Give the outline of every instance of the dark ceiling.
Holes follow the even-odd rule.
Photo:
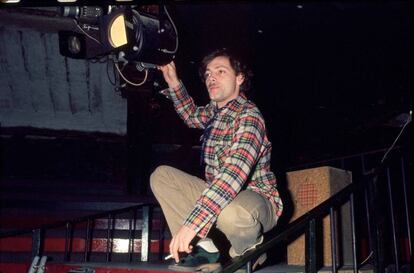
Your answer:
[[[289,163],[294,163],[386,147],[391,144],[412,108],[411,85],[410,77],[412,45],[412,17],[409,1],[329,1],[296,3],[292,2],[221,1],[215,2],[169,1],[168,9],[178,29],[180,45],[175,58],[179,74],[198,104],[208,103],[207,94],[197,76],[198,64],[204,55],[212,50],[223,47],[233,49],[243,56],[254,72],[254,91],[248,96],[256,102],[266,118],[268,130],[274,146],[275,155]],[[155,142],[187,143],[198,144],[199,133],[184,127],[173,112],[171,105],[155,93],[151,102],[157,113],[150,121]],[[159,74],[154,74],[155,81],[162,83]]]

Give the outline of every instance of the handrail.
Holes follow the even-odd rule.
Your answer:
[[[11,237],[21,235],[32,232],[32,257],[41,256],[43,251],[44,239],[44,231],[50,229],[66,227],[64,261],[70,261],[71,250],[73,237],[73,228],[76,223],[87,222],[86,229],[84,256],[84,262],[89,261],[91,237],[90,222],[103,217],[108,217],[107,239],[106,256],[106,260],[107,262],[111,261],[113,237],[114,222],[116,215],[126,212],[133,212],[133,222],[130,218],[129,235],[129,245],[128,249],[129,257],[129,261],[132,262],[132,255],[134,252],[134,236],[136,228],[136,211],[140,208],[142,208],[142,216],[143,220],[141,232],[141,261],[148,261],[150,249],[151,217],[151,210],[153,206],[157,206],[157,204],[147,202],[127,207],[90,215],[80,217],[69,220],[59,221],[54,223],[41,225],[33,228],[4,232],[0,234],[0,239],[6,237]]]
[[[57,228],[64,226],[68,223],[74,224],[87,221],[89,220],[93,220],[107,216],[110,214],[118,214],[129,211],[137,209],[141,207],[148,206],[154,206],[154,203],[142,203],[140,204],[119,209],[111,210],[95,214],[88,215],[68,220],[61,220],[50,224],[46,224],[29,228],[4,232],[0,232],[0,238],[11,237],[17,236],[33,232],[33,231],[38,229],[43,230]]]
[[[352,183],[334,195],[306,213],[286,226],[284,231],[280,233],[261,245],[257,246],[256,249],[248,252],[242,256],[237,257],[231,260],[232,261],[219,272],[224,273],[232,273],[250,261],[257,258],[264,253],[276,245],[292,237],[297,236],[299,232],[305,231],[311,221],[324,216],[329,213],[331,207],[339,206],[349,200],[350,195],[361,188],[357,183]]]

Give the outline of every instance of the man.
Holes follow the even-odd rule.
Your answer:
[[[283,208],[277,189],[275,176],[270,169],[271,144],[267,138],[264,120],[258,108],[250,101],[246,99],[245,93],[250,85],[251,72],[226,50],[218,50],[205,57],[200,68],[200,74],[207,88],[211,102],[204,107],[197,107],[177,75],[174,62],[159,67],[169,88],[163,92],[174,104],[176,112],[189,127],[204,129],[201,154],[205,169],[205,180],[190,175],[172,167],[160,166],[151,175],[151,187],[155,196],[160,204],[173,237],[170,244],[170,252],[176,263],[169,268],[178,271],[195,271],[212,272],[221,267],[218,261],[220,252],[207,236],[211,228],[217,228],[223,232],[231,244],[229,255],[234,258],[254,248],[263,241],[263,234],[275,226]],[[180,253],[189,253],[180,261]]]

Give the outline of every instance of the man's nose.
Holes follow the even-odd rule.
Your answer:
[[[216,80],[216,78],[214,74],[210,74],[208,78],[207,79],[208,82],[215,82]]]

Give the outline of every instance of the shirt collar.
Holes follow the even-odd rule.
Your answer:
[[[242,111],[243,107],[244,104],[248,101],[245,95],[243,94],[238,94],[240,95],[236,98],[230,101],[224,106],[218,110],[217,103],[212,101],[213,106],[214,105],[216,113],[217,112],[219,112],[223,114],[229,115],[233,117],[237,117],[235,116]]]

